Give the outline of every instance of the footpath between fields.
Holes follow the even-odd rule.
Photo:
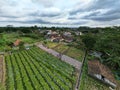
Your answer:
[[[66,55],[64,55],[55,51],[52,49],[50,49],[46,47],[41,44],[36,45],[43,50],[55,56],[56,57],[60,58],[61,60],[73,66],[77,69],[80,70],[82,63],[77,60],[70,57]]]

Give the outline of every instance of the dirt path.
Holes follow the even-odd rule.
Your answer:
[[[4,56],[3,57],[3,84],[5,87],[5,83],[6,77],[5,78],[6,72],[6,66]]]
[[[0,83],[1,87],[0,85],[0,90],[5,90],[5,75],[6,71],[5,70],[5,66],[4,55],[0,55]]]
[[[3,81],[3,60],[1,56],[0,57],[0,83],[4,82]]]
[[[45,47],[41,44],[38,44],[37,46],[47,52],[55,56],[56,57],[60,58],[61,60],[73,66],[77,69],[80,70],[82,64],[80,63],[82,62],[77,61],[77,60],[70,57],[66,55],[62,55],[59,53],[51,49],[49,49]]]

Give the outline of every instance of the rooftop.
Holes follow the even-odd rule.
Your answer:
[[[98,74],[102,75],[107,79],[116,84],[116,81],[113,74],[109,68],[101,63],[97,60],[91,60],[89,61],[88,62],[88,73],[91,74]]]

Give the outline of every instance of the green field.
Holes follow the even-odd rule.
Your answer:
[[[35,39],[30,37],[24,37],[19,35],[21,34],[15,33],[5,33],[4,36],[6,40],[10,42],[14,42],[15,40],[19,39],[24,42],[27,43],[33,43],[37,41],[39,41]]]
[[[81,61],[83,60],[84,53],[85,52],[81,50],[74,47],[70,47],[66,45],[59,43],[61,44],[57,43],[48,42],[46,45],[47,47],[51,48],[60,53],[62,53],[76,59],[76,60]]]
[[[84,55],[84,51],[81,50],[73,47],[72,47],[67,51],[66,55],[70,56],[71,57],[76,59],[77,60],[81,61],[82,62]]]
[[[49,54],[36,47],[32,47],[30,50],[26,50],[15,53],[14,53],[11,55],[9,55],[5,56],[6,65],[7,71],[6,78],[7,76],[6,83],[6,90],[72,90],[75,84],[76,78],[74,74],[75,72],[73,67],[66,63],[61,61]]]
[[[16,32],[12,32],[10,33],[4,33],[0,34],[2,35],[2,38],[0,38],[0,51],[3,52],[4,50],[8,50],[10,48],[9,44],[12,43],[13,43],[18,39],[25,43],[26,44],[32,44],[38,42],[40,42],[43,38],[38,36],[35,34],[29,33],[31,34],[25,34],[25,36],[23,36],[17,32],[15,33]],[[35,38],[36,36],[38,38]],[[34,35],[35,37],[33,37]],[[27,35],[28,35],[28,36],[27,37]]]
[[[47,42],[46,46],[49,48],[53,48],[57,46],[58,44],[59,46],[59,43]]]
[[[61,44],[61,45],[53,49],[56,51],[62,53],[68,49],[69,47],[63,44]]]

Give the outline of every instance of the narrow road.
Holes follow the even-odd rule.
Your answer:
[[[55,56],[56,57],[60,58],[61,60],[73,66],[77,69],[80,70],[82,65],[82,63],[78,61],[77,60],[65,55],[61,55],[61,54],[51,49],[49,49],[45,47],[41,44],[36,45],[43,50]]]

